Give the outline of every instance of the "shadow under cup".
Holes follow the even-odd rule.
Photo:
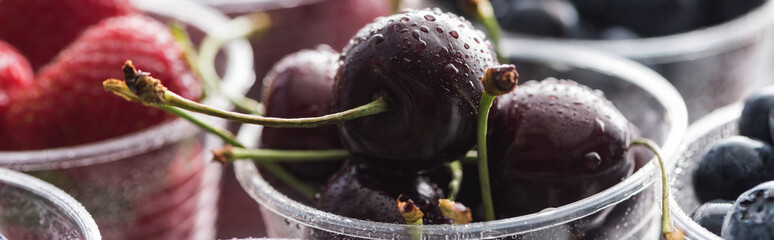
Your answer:
[[[263,178],[253,162],[247,161],[236,161],[235,168],[237,177],[243,187],[260,205],[267,231],[269,237],[296,238],[329,238],[333,234],[358,238],[403,239],[411,237],[411,233],[422,232],[423,237],[429,239],[470,239],[512,237],[522,239],[602,238],[615,239],[658,237],[660,223],[656,188],[652,185],[660,176],[654,164],[645,164],[632,175],[620,183],[597,194],[566,205],[523,216],[487,222],[476,222],[464,225],[426,225],[421,227],[396,224],[379,223],[343,217],[321,211],[295,201],[278,191]],[[574,80],[605,92],[606,97],[611,100],[626,117],[641,130],[643,136],[654,140],[662,146],[663,156],[673,156],[687,126],[687,113],[682,99],[675,89],[664,79],[653,71],[630,61],[587,50],[556,44],[536,43],[510,47],[508,54],[520,73],[521,80],[553,77]],[[240,130],[239,139],[251,146],[256,146],[261,131],[259,126],[247,125]],[[594,229],[582,229],[593,225]]]
[[[0,166],[22,171],[51,183],[62,189],[81,202],[92,215],[104,239],[212,239],[215,235],[215,221],[220,184],[221,165],[212,163],[209,149],[220,145],[220,141],[206,134],[193,125],[182,119],[175,119],[136,133],[78,146],[30,151],[0,151]],[[215,31],[229,19],[216,11],[186,0],[155,1],[151,0],[133,0],[134,4],[140,9],[163,22],[173,19],[185,24],[193,42],[198,43],[207,33]],[[216,68],[223,75],[223,91],[246,91],[254,79],[252,68],[252,51],[247,40],[237,40],[225,46],[215,63]],[[212,96],[204,100],[205,104],[227,109],[231,106],[223,99]],[[225,127],[225,122],[208,118],[209,123]]]

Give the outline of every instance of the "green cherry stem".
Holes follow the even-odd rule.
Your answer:
[[[324,125],[328,125],[385,112],[388,110],[387,101],[384,97],[379,97],[371,103],[352,109],[319,117],[297,118],[279,118],[259,116],[228,111],[219,109],[186,99],[171,91],[162,85],[160,80],[154,78],[145,73],[135,69],[131,61],[127,61],[123,68],[125,79],[124,83],[116,79],[104,80],[103,85],[105,89],[130,101],[137,101],[149,106],[169,106],[181,108],[189,111],[196,112],[229,120],[239,121],[243,123],[263,125],[268,127],[303,128],[310,128]]]
[[[349,157],[349,152],[345,150],[284,150],[262,149],[249,149],[240,147],[227,146],[213,150],[216,160],[220,162],[227,163],[232,162],[237,160],[248,159],[261,163],[270,162],[305,162],[328,161],[343,160]]]
[[[455,201],[457,195],[459,194],[461,183],[463,179],[463,169],[462,165],[461,160],[457,160],[450,163],[448,167],[451,173],[451,179],[449,183],[449,193],[447,199],[451,201]]]
[[[491,192],[487,153],[487,128],[489,112],[492,105],[496,97],[507,93],[513,90],[518,82],[518,73],[513,65],[501,65],[487,69],[481,80],[484,88],[478,112],[477,142],[478,148],[478,168],[481,193],[485,216],[485,220],[490,221],[495,220],[495,214]]]
[[[224,44],[237,39],[261,33],[268,29],[271,25],[269,16],[264,13],[253,13],[237,17],[229,21],[214,34],[205,36],[200,45],[198,59],[194,65],[199,69],[199,74],[206,89],[210,92],[223,96],[238,108],[253,114],[263,114],[263,106],[258,102],[242,95],[235,95],[223,93],[220,87],[221,80],[215,68],[214,64],[217,54]]]
[[[387,101],[382,96],[368,104],[344,111],[318,117],[298,118],[285,118],[265,117],[228,111],[215,108],[186,99],[170,91],[165,91],[164,98],[164,103],[170,106],[177,107],[191,111],[244,123],[261,125],[269,127],[286,128],[311,128],[326,125],[335,124],[341,122],[369,116],[387,111]]]
[[[234,146],[245,147],[245,145],[238,141],[230,131],[214,127],[206,123],[191,115],[187,112],[174,107],[156,104],[150,104],[144,100],[153,99],[159,97],[152,94],[141,97],[136,95],[127,85],[125,81],[114,79],[110,79],[103,82],[103,87],[107,90],[129,101],[133,101],[140,102],[147,105],[158,108],[187,120],[200,127],[204,130],[213,134],[219,137],[225,142]],[[308,199],[314,199],[314,195],[316,194],[316,190],[291,174],[275,162],[267,162],[260,165],[271,174],[279,179]],[[144,88],[162,88],[164,87],[154,83],[154,84],[134,86]],[[132,69],[124,68],[125,72]],[[131,61],[126,64],[131,66]]]
[[[499,62],[503,64],[508,63],[508,59],[503,57],[500,46],[500,41],[502,34],[501,28],[494,14],[493,8],[489,0],[461,0],[466,9],[482,23],[489,34],[494,50],[498,58]]]
[[[490,108],[496,96],[489,95],[488,93],[484,92],[481,100],[481,104],[479,109],[478,128],[477,138],[478,148],[478,162],[479,178],[482,198],[486,221],[490,221],[495,220],[493,201],[491,194],[491,189],[489,175],[486,141],[488,116]]]
[[[672,239],[683,239],[682,235],[682,231],[675,229],[669,210],[669,194],[668,173],[666,167],[660,154],[661,151],[658,144],[649,139],[641,138],[632,140],[630,146],[643,146],[649,149],[656,157],[661,170],[662,192],[662,233],[665,239],[669,240]]]

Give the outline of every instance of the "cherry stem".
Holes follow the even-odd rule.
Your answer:
[[[389,0],[391,9],[394,14],[398,13],[401,9],[400,10],[402,0]]]
[[[198,66],[199,72],[205,87],[208,91],[222,96],[228,100],[239,109],[254,114],[262,114],[264,110],[263,105],[252,99],[236,93],[224,93],[220,87],[221,80],[215,68],[215,61],[217,54],[224,44],[234,40],[265,32],[271,25],[270,18],[267,14],[259,12],[240,16],[229,21],[215,33],[204,37],[200,45],[198,61],[194,61]]]
[[[512,91],[518,83],[519,74],[516,70],[514,65],[504,64],[487,69],[481,80],[484,88],[479,109],[477,133],[479,180],[486,221],[490,221],[495,219],[493,200],[491,194],[491,189],[488,165],[487,148],[487,135],[489,111],[496,97],[497,96],[506,94]]]
[[[285,118],[265,117],[222,110],[186,99],[173,92],[167,90],[164,95],[165,99],[165,104],[195,112],[249,124],[255,124],[269,127],[284,128],[311,128],[326,125],[335,124],[341,122],[356,119],[385,112],[388,110],[386,98],[380,97],[372,102],[362,106],[348,110],[318,117],[298,118]]]
[[[486,139],[487,135],[487,127],[489,111],[496,96],[489,95],[485,90],[481,100],[479,111],[477,139],[478,151],[478,169],[482,200],[486,221],[490,221],[495,220],[493,201],[491,193],[487,155]]]
[[[660,154],[661,151],[658,144],[649,139],[643,138],[633,139],[630,146],[643,146],[649,149],[656,157],[661,170],[662,192],[662,233],[665,239],[675,239],[675,235],[680,235],[680,231],[676,231],[672,220],[670,215],[669,206],[669,192],[668,173],[666,167]]]
[[[345,111],[317,117],[299,118],[283,118],[265,117],[228,111],[219,109],[186,99],[171,91],[162,85],[160,80],[154,78],[145,73],[135,69],[131,61],[127,61],[123,68],[126,80],[124,84],[115,84],[122,80],[109,79],[102,82],[105,89],[130,101],[137,101],[146,105],[157,106],[163,105],[181,108],[190,111],[245,123],[262,125],[270,127],[287,128],[309,128],[337,123],[385,112],[389,109],[385,97],[379,97],[371,103]]]
[[[405,197],[403,195],[399,195],[396,200],[396,204],[398,211],[404,219],[408,225],[412,225],[412,227],[409,231],[412,240],[417,240],[422,239],[423,232],[421,228],[420,228],[423,224],[423,218],[424,214],[415,204],[410,198],[404,201],[401,199]]]
[[[438,204],[443,216],[453,220],[453,224],[458,225],[466,224],[472,222],[471,210],[462,204],[449,199],[438,199],[439,204]]]
[[[158,108],[185,119],[200,127],[204,130],[217,136],[227,143],[239,147],[245,146],[235,138],[233,134],[227,130],[214,127],[201,121],[195,117],[180,109],[168,106],[155,104],[151,104],[143,102],[144,104]],[[308,199],[314,199],[314,195],[316,194],[316,190],[310,186],[304,183],[276,163],[272,162],[261,163],[263,168],[276,177],[301,194]],[[142,102],[138,96],[131,91],[124,81],[113,79],[103,81],[103,87],[107,90],[130,101]]]
[[[502,33],[501,28],[497,19],[494,14],[493,8],[489,0],[461,0],[465,8],[473,15],[480,20],[489,34],[491,39],[492,45],[500,63],[509,63],[508,59],[503,57],[500,50],[500,41]]]
[[[447,199],[451,201],[455,201],[456,197],[459,193],[461,183],[463,179],[463,170],[461,160],[451,162],[448,166],[452,177],[449,183],[449,193]]]
[[[285,150],[263,149],[250,149],[239,147],[227,146],[218,149],[212,150],[217,161],[227,163],[237,160],[248,159],[261,163],[272,162],[311,162],[328,161],[343,160],[349,157],[349,152],[345,150]]]

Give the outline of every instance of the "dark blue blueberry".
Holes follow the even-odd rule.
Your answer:
[[[761,184],[743,193],[734,203],[731,211],[725,218],[724,224],[721,236],[728,240],[767,239],[774,239],[774,181],[770,181]]]
[[[622,26],[630,29],[645,37],[650,37],[666,35],[689,31],[703,26],[706,12],[703,8],[707,5],[702,3],[702,1],[696,0],[610,0],[607,6],[606,21],[606,26]]]
[[[745,101],[744,108],[738,122],[740,136],[741,135],[761,140],[771,144],[772,142],[771,121],[769,120],[772,107],[774,107],[774,85],[763,89],[752,96]]]
[[[710,0],[711,12],[712,15],[708,22],[711,24],[715,24],[725,22],[740,16],[759,6],[763,4],[767,0]]]
[[[774,180],[772,168],[769,163],[774,155],[774,147],[766,143],[741,136],[733,136],[722,140],[712,146],[708,152],[702,157],[696,170],[693,174],[694,189],[698,198],[702,203],[717,199],[734,200],[745,190],[755,186],[763,181]]]
[[[563,0],[494,0],[492,2],[495,12],[500,24],[504,29],[515,32],[520,33],[538,36],[570,38],[575,37],[581,33],[581,29],[579,23],[578,15],[572,3]]]
[[[698,208],[691,214],[691,218],[700,225],[710,231],[717,235],[720,235],[725,217],[732,207],[733,205],[733,201],[723,200],[716,200],[705,203]]]

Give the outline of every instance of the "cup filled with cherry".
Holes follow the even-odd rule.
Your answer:
[[[216,161],[236,163],[237,176],[247,191],[261,204],[269,236],[311,238],[570,238],[577,239],[657,237],[662,224],[653,185],[659,174],[651,154],[671,156],[688,120],[684,105],[674,88],[654,72],[628,61],[585,50],[548,44],[513,46],[518,50],[498,56],[486,35],[462,17],[436,9],[408,9],[394,15],[378,18],[361,29],[340,52],[325,46],[296,52],[280,60],[265,77],[263,98],[258,109],[241,109],[249,114],[222,110],[191,101],[164,87],[163,80],[134,67],[132,60],[123,66],[123,78],[103,81],[105,89],[127,100],[170,111],[197,123],[191,111],[256,125],[247,125],[237,139],[228,131],[200,123],[196,124],[225,141],[226,146],[213,150]],[[666,213],[663,233],[676,233]],[[541,80],[518,81],[527,77]]]
[[[772,212],[771,208],[772,190],[772,147],[770,117],[772,101],[774,103],[774,88],[766,87],[749,96],[746,100],[718,110],[692,125],[681,148],[682,153],[675,162],[672,182],[674,209],[677,224],[685,227],[688,236],[693,238],[714,239],[767,239],[772,237]]]

